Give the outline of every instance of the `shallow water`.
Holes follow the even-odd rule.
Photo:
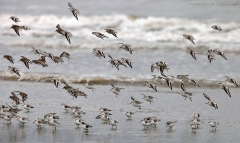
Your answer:
[[[32,104],[35,108],[28,113],[24,110],[17,114],[28,117],[30,121],[24,126],[19,126],[17,120],[12,118],[12,124],[7,124],[4,119],[0,119],[0,138],[5,142],[80,142],[157,142],[161,141],[166,142],[177,142],[181,139],[181,142],[236,142],[240,139],[237,133],[240,128],[238,110],[238,102],[240,97],[238,95],[239,89],[235,88],[231,88],[232,98],[228,97],[221,89],[211,88],[188,88],[188,90],[194,93],[193,101],[186,100],[176,92],[182,91],[178,87],[174,87],[172,92],[167,88],[158,86],[158,93],[152,90],[142,86],[118,84],[118,86],[125,88],[117,98],[113,93],[109,91],[111,85],[96,85],[97,90],[93,92],[85,88],[80,84],[70,84],[75,88],[79,87],[83,91],[88,94],[88,98],[80,97],[74,99],[60,87],[56,89],[53,83],[21,82],[14,82],[4,81],[0,83],[2,89],[0,103],[3,104],[12,102],[8,99],[11,91],[20,90],[27,93],[29,97],[28,103]],[[73,121],[74,117],[69,113],[65,113],[61,106],[62,103],[73,105],[79,105],[86,114],[82,116],[82,120],[93,126],[87,133],[82,127],[77,128]],[[55,131],[51,125],[45,124],[43,128],[39,129],[32,123],[35,119],[41,117],[48,112],[56,112],[59,117],[60,124]],[[99,107],[106,107],[112,110],[112,118],[116,119],[119,123],[117,129],[112,129],[111,126],[94,117],[100,114]],[[142,118],[156,115],[161,120],[157,127],[151,127],[148,129],[144,129],[140,122]],[[190,127],[192,116],[195,111],[201,114],[200,120],[205,121],[196,132],[192,132]],[[219,104],[219,109],[217,110],[205,104],[207,101],[202,94],[203,92],[210,96],[213,100]],[[144,102],[141,110],[128,104],[131,102],[131,95],[137,99]],[[151,105],[142,98],[142,94],[150,95],[158,98]],[[178,120],[172,130],[166,130],[165,126],[165,122],[170,120]],[[212,130],[207,122],[212,119],[220,123],[216,131]],[[124,115],[126,111],[132,111],[135,113],[131,120]]]

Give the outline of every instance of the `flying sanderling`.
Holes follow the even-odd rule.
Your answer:
[[[214,107],[215,110],[218,109],[218,104],[213,101],[212,101],[210,97],[204,93],[203,92],[204,97],[209,100],[208,101],[206,104],[208,104],[210,106]]]
[[[12,16],[8,19],[14,20],[13,21],[18,24],[18,22],[22,22],[19,20],[20,19],[14,16]]]
[[[157,92],[157,90],[156,85],[147,81],[146,80],[144,86],[146,86],[153,89],[153,90]]]
[[[228,76],[224,76],[228,79],[225,80],[230,83],[232,83],[237,86],[238,86],[238,85],[235,79],[232,78]]]
[[[139,109],[141,109],[142,103],[144,103],[137,100],[133,97],[131,96],[132,101],[131,101],[130,105],[131,104],[135,107],[139,107]]]
[[[225,91],[229,96],[230,98],[231,96],[231,94],[229,90],[229,86],[228,88],[224,83],[219,83],[218,86],[219,87]]]
[[[10,70],[10,71],[15,73],[19,76],[21,76],[19,72],[20,70],[18,68],[10,66],[8,66],[8,70]]]
[[[122,43],[118,43],[122,45],[119,47],[125,50],[125,51],[129,51],[131,55],[133,53],[131,52],[135,50],[132,50],[131,45],[126,44]]]
[[[104,38],[109,38],[103,34],[99,32],[92,32],[92,34],[101,39],[104,40]]]
[[[110,34],[111,34],[117,38],[118,38],[116,34],[117,32],[115,30],[108,28],[106,28],[105,31],[106,32]]]
[[[194,44],[196,44],[194,42],[195,38],[194,40],[193,36],[185,34],[182,36],[189,40]]]
[[[116,99],[118,94],[119,95],[121,90],[125,88],[116,87],[111,83],[112,88],[109,90],[111,91],[116,95]]]
[[[150,102],[150,105],[152,103],[154,98],[158,99],[156,97],[150,96],[149,96],[142,94],[144,96],[143,99],[144,99],[149,102]]]
[[[70,54],[66,52],[63,52],[60,56],[60,58],[64,57],[68,59],[68,62],[70,58],[71,60],[70,55]]]
[[[8,60],[12,63],[14,64],[14,60],[12,56],[8,55],[4,55],[3,59],[4,58]]]
[[[92,90],[92,91],[96,90],[94,86],[94,84],[88,82],[82,85],[85,86],[87,88]]]
[[[68,4],[70,8],[69,9],[77,20],[78,20],[78,18],[77,14],[79,14],[79,12],[76,8],[75,9],[69,1]]]
[[[196,52],[191,48],[187,48],[187,50],[195,60],[197,60],[196,57],[195,53],[196,55]]]
[[[223,30],[222,29],[221,27],[217,25],[213,25],[211,28],[215,29],[213,30],[218,30],[219,32]]]

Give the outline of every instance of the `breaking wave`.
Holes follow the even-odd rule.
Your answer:
[[[239,47],[240,43],[239,41],[240,33],[240,23],[234,22],[230,22],[224,23],[208,21],[200,21],[176,18],[150,17],[138,17],[127,15],[117,15],[95,16],[80,16],[78,21],[72,16],[41,15],[39,16],[19,16],[21,21],[19,25],[27,26],[32,30],[26,31],[20,31],[21,36],[20,37],[15,34],[14,30],[9,29],[13,23],[9,18],[9,15],[5,14],[0,14],[0,20],[5,22],[0,23],[1,38],[3,37],[0,43],[10,47],[27,47],[31,46],[49,48],[67,48],[71,49],[88,48],[98,47],[101,48],[110,48],[114,43],[125,42],[132,44],[134,48],[166,48],[185,49],[188,45],[195,46],[183,38],[182,34],[188,34],[193,35],[196,40],[196,45],[206,46],[213,48],[221,49],[224,51],[234,51],[232,52],[240,51]],[[119,37],[118,39],[108,34],[109,39],[104,40],[98,39],[90,33],[94,31],[103,32],[105,28],[112,28],[116,30]],[[71,46],[64,37],[55,32],[57,24],[60,24],[63,29],[70,31],[74,35],[71,39],[72,43]],[[222,32],[215,31],[211,28],[212,24],[221,26],[223,30]]]

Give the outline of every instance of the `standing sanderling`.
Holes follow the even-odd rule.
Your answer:
[[[177,121],[168,121],[164,124],[166,125],[166,130],[168,126],[171,130],[172,128],[175,124]]]
[[[35,108],[29,104],[25,103],[23,103],[23,107],[27,110],[28,113],[30,109]]]
[[[214,127],[216,131],[217,125],[219,125],[219,123],[211,120],[208,122],[210,126],[214,129]]]
[[[182,36],[189,40],[194,44],[196,44],[194,42],[195,38],[194,40],[193,36],[185,34]]]
[[[43,120],[39,118],[37,119],[33,122],[38,128],[44,127],[43,126],[44,120]]]
[[[151,125],[155,126],[156,128],[156,126],[161,120],[156,118],[152,118],[150,124],[151,122]]]
[[[25,122],[26,124],[28,120],[29,122],[28,118],[23,117],[19,116],[16,116],[16,118],[19,123],[19,125],[23,125],[24,126]]]
[[[144,119],[140,121],[141,123],[144,127],[144,129],[147,128],[147,130],[149,126],[150,128],[151,124],[152,126],[151,121],[145,120]]]
[[[89,130],[92,126],[84,122],[82,122],[82,126],[85,130]]]
[[[79,126],[81,123],[82,122],[80,118],[76,118],[75,120],[74,118],[74,122],[79,128]]]
[[[199,125],[193,123],[191,124],[192,132],[195,131],[195,133],[198,126]]]
[[[198,126],[202,124],[203,123],[205,123],[198,118],[195,118],[192,122],[192,123],[197,125],[197,129],[198,127]]]
[[[72,107],[64,103],[61,105],[66,112],[67,112],[72,109]]]
[[[109,123],[112,127],[112,129],[114,125],[117,129],[117,123],[120,123],[115,120],[109,117],[107,117]]]
[[[129,111],[128,111],[124,114],[129,118],[130,118],[135,114],[133,112]]]
[[[52,117],[54,116],[50,116],[49,119],[49,124],[53,126],[54,126],[54,127],[56,131],[56,126],[60,124],[57,120]]]
[[[218,104],[213,101],[212,101],[210,97],[204,93],[203,94],[206,99],[208,99],[208,102],[204,104],[208,104],[210,106],[214,107],[215,110],[218,109]]]

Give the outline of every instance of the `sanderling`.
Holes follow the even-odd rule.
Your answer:
[[[8,109],[4,109],[0,107],[0,113],[1,117],[7,114],[8,112],[9,114],[9,110]]]
[[[146,80],[144,86],[146,86],[153,89],[153,90],[157,92],[157,90],[156,85],[147,81]]]
[[[131,52],[135,50],[132,50],[131,45],[126,44],[122,43],[118,43],[122,45],[119,47],[125,50],[125,51],[129,51],[131,55],[133,53]]]
[[[150,125],[154,125],[156,128],[156,126],[161,120],[156,118],[152,118],[150,123],[152,124]]]
[[[149,96],[142,94],[144,96],[143,99],[144,99],[149,102],[150,102],[150,105],[152,101],[153,103],[153,98],[154,98],[158,99],[156,97],[150,96]]]
[[[108,121],[108,119],[109,115],[103,115],[102,114],[98,115],[95,119],[102,119],[102,121],[106,121],[104,122]]]
[[[189,80],[188,75],[177,75],[177,78],[180,79],[187,79],[188,81],[188,78]]]
[[[117,129],[117,123],[120,123],[115,120],[109,117],[107,117],[109,123],[112,127],[112,129],[114,125]]]
[[[3,59],[4,58],[8,60],[12,63],[14,64],[14,60],[12,56],[8,55],[4,55]]]
[[[189,40],[194,44],[196,44],[194,42],[195,38],[194,40],[193,36],[185,34],[182,36]]]
[[[124,114],[129,118],[130,118],[135,114],[133,112],[129,111],[128,111]]]
[[[115,30],[108,28],[106,28],[105,31],[106,32],[110,34],[111,34],[117,38],[118,38],[116,34],[117,32]]]
[[[109,90],[111,91],[116,95],[116,99],[118,94],[119,95],[121,90],[125,88],[116,87],[111,83],[112,88]]]
[[[198,127],[198,126],[202,124],[203,123],[205,123],[198,118],[195,118],[192,122],[192,123],[197,125],[197,129]]]
[[[206,54],[210,63],[214,60],[215,60],[215,56],[211,53],[208,53]]]
[[[28,118],[23,117],[19,116],[16,116],[16,118],[19,123],[20,126],[22,123],[23,127],[25,123],[27,123],[28,120],[29,122]]]
[[[67,113],[71,108],[72,110],[72,107],[64,103],[60,106],[63,106],[63,108]]]
[[[37,54],[41,55],[42,53],[42,51],[33,47],[32,46],[32,51],[31,52],[35,53],[33,54]]]
[[[66,37],[66,38],[71,45],[70,37],[74,36],[69,32],[65,30],[61,29],[60,25],[59,24],[55,27],[57,28],[56,32]]]
[[[75,120],[74,118],[74,122],[79,128],[79,126],[81,123],[82,122],[80,118],[76,118]]]
[[[168,126],[171,130],[172,128],[175,124],[177,121],[168,121],[165,123],[167,129]]]
[[[224,83],[219,83],[218,87],[219,87],[225,91],[229,96],[230,98],[231,96],[231,94],[229,90],[229,86],[228,88]]]
[[[42,67],[48,67],[48,65],[47,64],[40,60],[32,60],[31,62],[38,65],[42,65]]]
[[[39,128],[43,127],[44,120],[43,120],[39,118],[40,119],[36,119],[33,123]]]
[[[27,58],[23,56],[21,56],[21,59],[19,61],[23,62],[25,66],[29,69],[29,63],[32,63],[31,60],[30,60]]]
[[[57,56],[53,56],[53,60],[55,63],[59,63],[60,62],[62,64],[64,62],[62,58]]]
[[[103,34],[99,32],[92,32],[92,34],[101,39],[104,40],[104,38],[109,38]]]
[[[216,131],[217,125],[219,125],[219,122],[216,122],[211,120],[208,122],[210,126],[214,129],[214,127]]]
[[[20,35],[19,30],[24,29],[25,30],[29,30],[31,29],[25,26],[13,25],[9,28],[12,29],[10,28],[14,29],[14,30],[19,37]]]
[[[14,117],[10,114],[5,114],[3,118],[9,123],[11,123],[11,119]]]
[[[18,92],[19,94],[22,98],[22,102],[24,102],[28,99],[28,95],[26,93],[19,91],[15,91],[13,92]]]
[[[196,119],[199,119],[200,115],[199,113],[194,113],[193,117],[193,121],[196,117]]]
[[[30,109],[35,108],[29,104],[25,103],[24,102],[23,107],[29,112]]]
[[[172,90],[172,88],[173,76],[167,76],[163,73],[160,74],[164,77],[163,78],[166,82],[170,89]],[[182,86],[181,85],[181,87],[182,87]]]
[[[192,101],[192,96],[194,95],[190,92],[185,91],[187,90],[184,90],[178,94],[181,94],[185,99],[184,100],[186,100],[187,97],[188,99],[189,97],[190,101]]]
[[[78,18],[77,14],[79,14],[79,12],[76,8],[75,9],[69,1],[68,4],[70,8],[69,9],[77,20],[78,20]]]
[[[225,80],[229,82],[229,83],[233,83],[234,85],[238,86],[238,85],[235,79],[232,78],[228,76],[224,76],[228,79]]]
[[[165,80],[162,76],[152,75],[153,77],[152,81],[153,80],[159,82],[162,84],[162,82],[165,82]]]
[[[44,121],[46,118],[48,121],[50,116],[53,116],[57,113],[48,113],[44,115]]]
[[[224,53],[218,50],[213,50],[214,53],[221,56],[226,60],[227,60],[227,59],[224,54]]]
[[[152,125],[151,122],[152,121],[148,121],[143,119],[143,120],[140,121],[141,123],[144,127],[144,129],[150,127]]]
[[[130,105],[131,104],[135,107],[139,107],[140,110],[142,105],[140,105],[144,102],[137,101],[134,97],[131,96],[132,101],[131,101]]]
[[[132,63],[129,59],[121,58],[123,62],[126,62],[124,63],[128,64],[128,66],[132,68]]]
[[[71,60],[70,55],[70,54],[66,52],[63,52],[60,56],[60,58],[64,57],[68,59],[68,62],[70,58]]]
[[[105,54],[107,54],[101,50],[97,48],[95,48],[94,50],[93,48],[93,53],[97,58],[98,56],[100,60],[102,56],[104,58],[105,58]]]
[[[188,78],[190,79],[187,80],[191,82],[195,84],[193,85],[200,87],[200,86],[197,82],[196,80]]]
[[[85,130],[89,130],[92,126],[84,122],[82,122],[82,126]]]
[[[158,62],[152,64],[151,67],[151,72],[153,72],[155,68],[157,69],[162,73],[165,71],[163,70],[168,70],[169,68],[168,69],[168,64],[167,63],[162,61],[158,61]]]
[[[56,130],[56,126],[60,124],[61,123],[58,123],[56,119],[53,118],[53,116],[50,116],[49,119],[49,124],[55,127]]]
[[[197,124],[193,123],[191,124],[192,132],[195,131],[196,131],[196,130],[198,126]]]
[[[71,110],[73,114],[78,110],[82,108],[78,106],[72,106],[71,109]]]
[[[209,104],[207,105],[214,107],[215,110],[218,109],[218,104],[213,101],[212,101],[210,97],[204,93],[203,92],[204,97],[208,99],[208,102],[205,104]]]
[[[20,19],[14,16],[12,16],[8,19],[14,20],[13,21],[18,24],[18,22],[22,22],[19,20]]]
[[[99,114],[102,115],[106,115],[108,116],[113,115],[111,113],[106,111],[103,111]]]
[[[77,96],[85,96],[83,97],[87,98],[87,94],[82,91],[81,92],[78,88],[74,90],[74,94],[77,99]]]
[[[114,65],[119,71],[119,65],[123,65],[123,66],[127,67],[123,62],[117,59],[113,59],[111,55],[108,54],[108,55],[110,58],[111,59],[107,62],[110,62],[112,64],[112,68]]]
[[[85,86],[87,88],[92,90],[92,91],[96,90],[94,86],[94,84],[88,82],[82,85]]]
[[[87,114],[85,112],[81,111],[77,110],[79,111],[75,111],[74,116],[76,117],[80,117],[84,114]]]
[[[196,53],[192,48],[188,48],[187,50],[195,60],[197,60],[195,55]]]
[[[11,99],[17,103],[15,104],[20,104],[20,100],[16,95],[14,92],[11,92],[12,95],[8,97]]]
[[[18,68],[10,66],[8,66],[8,70],[10,70],[10,71],[15,73],[19,76],[21,76],[19,72],[20,70]]]
[[[59,81],[61,80],[51,77],[47,77],[50,78],[50,81],[53,81],[55,86],[56,86],[57,89],[59,87],[61,82]]]
[[[102,112],[104,111],[104,112],[108,111],[112,111],[110,109],[101,107],[99,110]]]
[[[218,30],[219,32],[223,30],[222,29],[220,26],[214,25],[210,28],[213,28],[214,30]]]

